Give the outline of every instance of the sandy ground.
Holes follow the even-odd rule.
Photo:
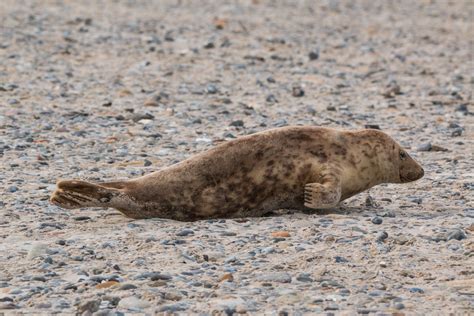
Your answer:
[[[471,1],[111,1],[31,1],[1,0],[0,5],[0,221],[0,313],[115,315],[146,313],[290,315],[323,314],[474,314],[474,189],[473,50],[473,6]],[[228,139],[277,126],[294,125],[316,125],[346,128],[359,128],[375,124],[398,140],[426,168],[423,180],[405,185],[380,185],[345,202],[340,208],[310,215],[283,209],[268,217],[240,220],[214,220],[188,223],[157,219],[132,221],[114,210],[92,209],[66,211],[47,203],[58,178],[79,178],[93,181],[131,178],[154,171]]]

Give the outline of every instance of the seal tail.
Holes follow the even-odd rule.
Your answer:
[[[119,182],[113,182],[101,184],[94,184],[89,182],[76,180],[66,180],[57,182],[57,188],[52,195],[50,199],[51,203],[66,209],[72,209],[84,207],[111,207],[111,201],[114,197],[119,196],[122,192],[123,184],[121,187]]]

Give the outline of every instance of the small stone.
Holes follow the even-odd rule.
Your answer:
[[[82,315],[82,314],[86,312],[93,313],[99,310],[100,304],[101,304],[101,300],[90,300],[83,303],[79,304],[78,309],[78,313]]]
[[[456,229],[447,234],[447,240],[451,240],[454,239],[459,241],[467,238],[467,237],[465,233],[462,229]]]
[[[46,278],[43,276],[35,276],[30,280],[35,281],[46,282]]]
[[[424,292],[424,290],[420,288],[414,287],[412,288],[411,288],[408,290],[412,293],[418,293],[423,294]]]
[[[296,277],[297,282],[298,281],[303,282],[313,282],[313,279],[311,278],[309,273],[302,273],[300,274]]]
[[[426,152],[431,151],[432,147],[432,144],[430,143],[426,143],[422,144],[417,147],[417,151],[424,152]]]
[[[256,280],[262,282],[270,282],[287,283],[291,283],[292,278],[290,274],[283,272],[275,272],[271,273],[267,273],[261,274],[256,277]]]
[[[187,308],[186,305],[180,303],[176,304],[163,305],[159,307],[158,307],[157,311],[160,312],[164,312],[166,316],[167,315],[170,313],[174,313],[182,311],[186,311]]]
[[[388,238],[388,233],[384,231],[383,231],[379,233],[378,232],[376,239],[377,242],[382,242],[386,239]]]
[[[152,165],[152,162],[146,159],[144,161],[144,166],[147,167]]]
[[[151,306],[149,302],[140,299],[134,296],[130,296],[132,297],[128,297],[121,299],[117,306],[120,308],[131,309],[133,310],[138,309],[142,309],[147,308]]]
[[[366,124],[365,127],[367,129],[374,129],[381,130],[380,126],[376,124]]]
[[[183,236],[194,235],[194,231],[190,229],[184,229],[182,230],[177,233],[176,232],[176,236],[180,236],[181,237]]]
[[[17,192],[18,191],[18,187],[14,186],[11,186],[7,188],[7,191],[11,193]]]
[[[33,259],[33,258],[41,256],[46,255],[48,250],[49,250],[47,245],[43,244],[34,244],[30,249],[27,256],[27,259]]]
[[[291,236],[289,232],[287,231],[275,231],[271,233],[271,236],[274,237],[279,237],[286,238]]]
[[[165,293],[164,298],[167,300],[177,301],[181,300],[183,296],[178,292],[176,291],[169,291]]]
[[[216,94],[218,92],[218,88],[213,84],[208,84],[206,88],[206,92],[209,94]]]
[[[131,118],[134,122],[138,122],[142,120],[153,120],[154,118],[154,116],[152,114],[148,113],[135,113]]]
[[[404,304],[400,302],[397,302],[393,305],[395,309],[400,310],[405,308]]]
[[[127,290],[136,289],[137,287],[136,285],[128,283],[126,283],[122,285],[119,288],[119,290]]]
[[[72,256],[71,259],[75,261],[83,261],[84,257],[83,259],[83,256],[75,255],[77,256]]]
[[[319,57],[319,49],[315,49],[315,50],[310,51],[308,55],[309,59],[309,60],[314,61],[312,60],[317,60]]]
[[[231,273],[227,273],[225,274],[219,279],[222,283],[222,281],[226,281],[233,282],[234,278],[232,274]]]
[[[346,258],[339,256],[335,256],[334,259],[335,257],[335,262],[338,263],[345,263],[349,262]]]
[[[155,272],[150,275],[150,279],[153,281],[161,280],[168,281],[166,280],[170,280],[173,278],[169,275],[167,275],[156,272]]]
[[[72,218],[76,221],[83,221],[90,220],[92,219],[88,216],[77,216]]]
[[[382,224],[383,220],[381,217],[377,216],[376,216],[372,218],[371,221],[373,224],[378,225]]]
[[[107,288],[118,285],[119,283],[119,282],[112,280],[104,282],[103,282],[99,284],[98,284],[94,287],[97,289],[102,289]]]
[[[267,94],[266,101],[266,102],[271,103],[278,103],[278,101],[275,96],[274,94],[269,94],[268,96]]]
[[[299,86],[293,86],[292,91],[292,96],[295,97],[300,97],[304,96],[305,93],[303,89]]]
[[[455,111],[464,113],[468,113],[469,112],[468,109],[467,104],[459,104],[455,109]]]
[[[462,135],[463,131],[463,129],[462,128],[458,128],[454,130],[451,133],[451,137],[458,137]]]
[[[239,127],[243,127],[244,125],[244,124],[243,120],[236,120],[232,122],[231,121],[230,126]]]

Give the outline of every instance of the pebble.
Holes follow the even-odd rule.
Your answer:
[[[293,86],[292,91],[292,96],[295,97],[303,97],[305,93],[305,91],[299,86]]]
[[[412,293],[418,293],[423,294],[424,292],[424,290],[420,288],[416,287],[413,287],[408,290]]]
[[[378,242],[382,242],[386,239],[388,238],[388,233],[384,231],[380,232],[379,232],[376,237],[376,241]]]
[[[315,49],[315,50],[310,51],[308,55],[310,61],[311,59],[311,61],[319,59],[319,49]]]
[[[382,224],[383,223],[383,219],[381,217],[377,216],[376,216],[372,218],[371,221],[373,224],[378,225]]]
[[[206,88],[206,92],[209,94],[216,94],[218,91],[218,87],[213,84],[208,84]]]
[[[78,310],[79,314],[82,314],[86,312],[93,313],[99,310],[99,307],[101,303],[101,300],[90,300],[83,303],[82,303],[78,306]]]
[[[7,188],[7,192],[13,193],[18,191],[18,187],[14,186],[10,186]]]
[[[152,162],[146,159],[144,161],[144,166],[147,167],[152,165]]]
[[[243,127],[244,125],[244,124],[243,120],[234,120],[236,121],[232,121],[230,124],[230,126],[239,127]]]
[[[177,233],[176,232],[176,236],[180,236],[181,237],[185,236],[194,235],[194,231],[191,229],[184,229],[182,230]]]
[[[401,310],[405,308],[405,305],[404,304],[400,302],[397,302],[393,305],[395,309],[400,310]]]
[[[420,145],[419,145],[416,150],[420,152],[426,152],[431,151],[432,147],[432,144],[430,143],[425,143]]]
[[[271,103],[278,103],[278,101],[275,95],[273,94],[269,94],[268,96],[267,94],[266,100],[265,98],[266,102]]]
[[[122,284],[119,288],[119,290],[128,290],[137,289],[138,287],[136,285],[128,283],[124,283],[126,284]]]
[[[119,301],[118,306],[120,308],[128,309],[133,310],[139,310],[147,308],[151,306],[151,305],[148,301],[142,300],[134,296],[130,296],[130,297],[123,298]]]
[[[270,282],[287,283],[291,283],[292,279],[291,275],[285,272],[273,272],[269,273],[265,273],[258,275],[257,274],[256,280],[262,282]]]
[[[300,274],[296,277],[297,282],[298,281],[303,282],[313,282],[313,280],[310,275],[309,273],[302,273]]]
[[[186,304],[187,303],[178,303],[174,304],[167,304],[159,306],[157,309],[158,312],[173,313],[179,312],[182,311],[186,311],[188,308]]]
[[[31,259],[42,256],[46,255],[49,249],[47,245],[46,244],[38,243],[33,245],[32,245],[27,255],[27,259]]]
[[[459,241],[467,238],[466,233],[461,229],[456,229],[448,233],[447,238],[448,241],[453,239]]]

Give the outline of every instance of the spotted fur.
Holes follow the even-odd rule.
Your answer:
[[[423,169],[407,153],[402,162],[400,155],[403,150],[396,142],[383,132],[376,130],[346,131],[317,127],[286,127],[261,132],[229,141],[179,163],[136,179],[95,184],[76,180],[59,181],[50,202],[65,208],[94,207],[114,207],[130,218],[146,218],[157,217],[188,221],[211,218],[260,216],[272,210],[281,208],[304,209],[335,207],[339,202],[380,183],[389,182],[397,183],[412,181],[423,177]]]

